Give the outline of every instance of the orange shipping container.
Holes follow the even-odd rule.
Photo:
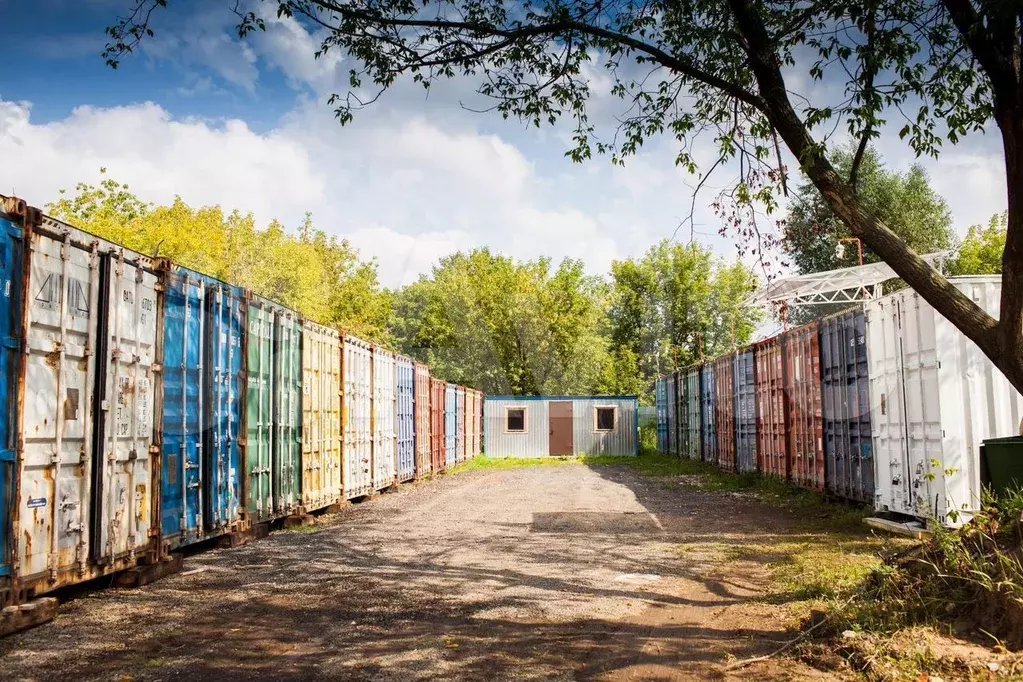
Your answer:
[[[430,447],[431,473],[435,474],[446,469],[445,443],[446,431],[445,426],[445,397],[447,385],[445,381],[431,377],[430,382]]]
[[[824,490],[826,481],[824,472],[825,462],[823,439],[821,376],[818,326],[816,322],[786,332],[783,336],[785,363],[785,392],[788,402],[789,463],[790,477],[796,484],[811,489]]]

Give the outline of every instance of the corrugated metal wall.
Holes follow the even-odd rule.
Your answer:
[[[701,447],[703,460],[708,462],[717,463],[718,457],[717,441],[715,423],[716,417],[715,382],[714,367],[712,363],[707,363],[701,367]]]
[[[10,590],[9,578],[13,570],[11,546],[11,526],[16,487],[15,458],[17,447],[18,402],[20,358],[19,347],[22,335],[22,321],[24,241],[21,215],[0,216],[0,278],[4,283],[0,308],[0,340],[11,340],[17,342],[0,344],[0,448],[5,453],[0,459],[0,582],[0,608],[8,605],[14,597]]]
[[[740,351],[734,355],[735,407],[736,455],[737,470],[742,473],[757,472],[757,432],[754,354],[752,350]]]
[[[446,402],[447,384],[443,380],[430,377],[430,452],[432,472],[437,473],[446,469]]]
[[[789,455],[790,459],[789,468],[791,479],[798,485],[823,491],[825,484],[821,384],[818,330],[816,322],[786,332],[782,339],[786,361],[785,388],[789,403],[788,411]]]
[[[456,425],[457,430],[456,439],[456,462],[460,463],[466,461],[466,396],[464,387],[456,386],[455,394],[456,398]]]
[[[476,394],[475,390],[469,389],[465,389],[465,396],[466,402],[465,419],[466,459],[472,459],[475,455],[475,436],[477,428],[474,423]]]
[[[678,436],[679,432],[679,414],[677,408],[678,403],[677,398],[677,373],[671,373],[665,379],[665,388],[667,403],[667,453],[673,455],[679,455],[679,450]]]
[[[702,456],[701,437],[702,422],[701,413],[701,393],[700,389],[701,373],[697,366],[684,372],[683,393],[683,404],[685,412],[685,430],[683,436],[683,447],[682,456],[694,460],[700,460]]]
[[[415,476],[419,478],[429,474],[431,470],[431,463],[430,450],[431,446],[430,415],[430,379],[429,368],[425,365],[417,362],[414,366],[414,397],[415,427],[414,432],[416,459]]]
[[[445,387],[445,466],[450,467],[456,465],[457,423],[456,396],[456,388],[454,384],[447,383]]]
[[[734,471],[736,467],[735,438],[735,429],[734,364],[734,353],[717,358],[714,362],[715,396],[714,402],[715,408],[715,433],[718,451],[718,458],[717,462],[720,468],[729,471]]]
[[[668,413],[667,390],[667,377],[658,377],[655,381],[655,404],[657,419],[657,451],[663,454],[667,454],[668,450]]]
[[[789,463],[788,452],[789,442],[787,430],[788,426],[784,376],[785,372],[780,336],[755,344],[755,358],[756,370],[755,377],[757,408],[757,445],[758,467],[760,472],[787,480]]]
[[[861,309],[834,315],[820,321],[820,332],[824,438],[826,461],[827,490],[842,498],[872,504],[874,493],[874,465],[872,451],[869,393],[869,370],[867,354],[865,317]]]
[[[343,339],[343,399],[342,404],[343,472],[344,476],[343,493],[345,499],[352,499],[373,493],[372,453],[373,447],[373,394],[371,348],[369,344],[352,336],[345,335]]]
[[[404,356],[396,356],[396,427],[397,477],[399,482],[404,482],[415,478],[415,449],[414,368],[411,359]]]
[[[549,402],[572,402],[573,450],[577,455],[631,456],[638,453],[638,400],[634,397],[484,397],[484,427],[488,457],[511,458],[547,457],[550,450],[549,417]],[[506,428],[506,413],[509,408],[525,410],[525,433],[509,433]],[[596,411],[598,407],[613,408],[616,413],[614,430],[605,432],[596,430]]]
[[[397,475],[396,468],[395,395],[395,360],[394,353],[379,346],[373,346],[372,353],[373,405],[373,486],[375,490],[382,490],[394,484]]]
[[[346,477],[351,475],[348,466],[342,466],[343,459],[341,425],[347,414],[343,416],[340,396],[342,388],[342,357],[341,338],[337,331],[303,320],[301,405],[302,409],[302,505],[309,512],[341,501]],[[345,412],[358,411],[358,407],[346,401]]]

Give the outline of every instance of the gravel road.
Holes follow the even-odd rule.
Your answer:
[[[680,490],[622,467],[569,466],[466,473],[410,486],[349,507],[308,529],[276,532],[264,540],[239,548],[207,551],[185,558],[185,572],[139,589],[114,589],[87,591],[64,604],[55,623],[0,641],[0,670],[4,679],[201,680],[267,679],[422,680],[585,680],[822,679],[821,673],[788,661],[772,661],[729,673],[724,667],[729,660],[766,654],[790,637],[785,609],[759,600],[767,591],[766,577],[714,553],[679,549],[756,540],[789,532],[787,514],[741,496]]]

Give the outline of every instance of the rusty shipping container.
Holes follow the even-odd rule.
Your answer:
[[[456,386],[455,392],[456,398],[456,418],[457,432],[455,444],[456,446],[456,461],[459,463],[466,461],[466,444],[465,440],[466,432],[466,389],[461,386]]]
[[[22,339],[22,312],[24,269],[24,225],[28,208],[20,199],[0,203],[0,277],[3,281],[2,301],[0,305],[0,340],[4,341],[0,349],[0,609],[12,604],[17,596],[12,586],[13,564],[11,527],[16,499],[16,459],[18,444],[19,405],[18,396],[20,357],[19,351]]]
[[[785,367],[781,337],[776,336],[756,344],[754,352],[757,435],[757,448],[758,468],[761,473],[787,480],[789,475],[789,442],[787,430],[788,422],[787,414],[788,404],[785,394]]]
[[[475,455],[474,444],[476,429],[474,424],[475,410],[475,391],[466,387],[465,392],[465,442],[465,456],[466,460],[472,459]]]
[[[798,485],[817,490],[825,490],[825,459],[823,441],[823,424],[818,326],[815,322],[786,332],[783,336],[784,351],[786,366],[785,388],[789,404],[788,417],[790,479]]]
[[[734,361],[734,353],[714,359],[715,403],[715,432],[717,443],[717,465],[725,471],[735,471],[736,466]]]
[[[343,335],[342,431],[343,493],[345,500],[370,495],[373,491],[372,457],[373,443],[372,415],[373,405],[373,394],[371,348],[369,344],[353,336]]]
[[[874,503],[874,462],[872,452],[869,376],[865,318],[862,309],[832,315],[820,321],[822,390],[827,486],[828,491],[842,498],[870,504]]]
[[[372,434],[372,455],[373,489],[382,490],[391,486],[396,482],[396,461],[395,400],[396,370],[395,353],[380,346],[372,346]]]
[[[414,369],[415,449],[416,457],[416,468],[415,475],[417,479],[427,475],[431,472],[430,387],[431,380],[428,366],[421,363],[415,362]]]
[[[430,376],[430,456],[432,473],[438,473],[446,469],[446,399],[447,385],[445,381]]]
[[[342,443],[342,340],[336,330],[303,320],[301,341],[302,371],[301,403],[302,407],[302,506],[307,512],[340,502],[345,488]]]
[[[736,458],[737,470],[742,473],[753,473],[757,471],[757,436],[754,350],[748,349],[734,353],[735,410]]]
[[[158,447],[159,342],[158,332],[162,318],[162,287],[156,265],[149,259],[30,210],[31,217],[25,226],[26,268],[23,280],[22,355],[19,388],[21,438],[17,455],[18,497],[12,522],[16,544],[16,588],[31,596],[131,567],[142,557],[154,558],[159,550],[155,528],[152,456]]]

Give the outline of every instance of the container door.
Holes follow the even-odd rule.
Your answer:
[[[275,373],[273,380],[275,391],[272,397],[274,412],[272,419],[275,430],[272,437],[274,458],[272,467],[276,478],[271,484],[277,495],[275,512],[280,515],[291,513],[299,505],[301,497],[301,433],[302,411],[301,401],[302,381],[300,344],[301,330],[298,320],[289,311],[278,315],[274,333],[274,344],[278,361],[274,369]]]
[[[372,492],[372,426],[371,422],[372,392],[369,350],[368,346],[353,339],[345,339],[344,344],[343,379],[344,399],[341,403],[343,432],[344,484],[344,498],[350,499],[367,495]]]
[[[549,405],[549,454],[553,456],[569,456],[574,454],[573,429],[573,403],[569,401],[551,401]]]
[[[455,390],[453,386],[449,385],[445,389],[445,462],[446,466],[453,466],[456,462],[456,441],[457,427]]]
[[[875,508],[880,511],[892,511],[913,514],[912,498],[909,493],[909,474],[905,407],[899,310],[894,298],[888,298],[876,303],[867,303],[866,328],[870,353],[868,358],[869,366],[870,401],[875,410],[871,417],[876,462],[875,495]]]
[[[244,328],[242,302],[226,285],[214,285],[207,293],[207,332],[206,336],[208,365],[206,373],[208,404],[206,408],[206,419],[209,425],[204,434],[204,487],[203,496],[205,523],[207,529],[225,529],[239,518],[241,461],[239,443],[239,431],[241,424],[241,393],[243,389],[242,334]]]
[[[169,273],[165,277],[163,409],[161,502],[162,532],[174,547],[186,539],[202,533],[200,452],[205,421],[204,408],[203,371],[206,346],[202,341],[205,320],[202,314],[206,285],[200,280],[192,279],[189,274]]]
[[[3,284],[2,295],[3,307],[0,316],[0,398],[0,576],[11,575],[10,541],[9,534],[14,493],[14,468],[16,459],[17,435],[17,402],[19,363],[19,351],[21,339],[21,305],[23,278],[23,231],[5,219],[0,218],[0,280]]]
[[[274,355],[273,332],[276,319],[275,312],[261,301],[248,305],[247,368],[247,437],[245,450],[247,477],[247,510],[256,521],[273,516],[274,499],[271,436],[273,425],[273,402],[277,389],[274,384]]]
[[[70,569],[85,570],[89,552],[90,493],[93,444],[92,412],[94,404],[96,332],[93,324],[99,301],[98,254],[72,246],[68,237],[62,242],[41,234],[31,236],[30,273],[27,289],[28,316],[25,387],[21,431],[23,442],[20,478],[18,545],[21,578],[48,573],[54,582],[61,571]]]
[[[156,324],[157,320],[156,275],[124,260],[123,255],[105,255],[101,267],[101,291],[106,291],[99,308],[102,331],[100,353],[102,363],[98,376],[99,405],[102,415],[96,424],[94,453],[103,453],[93,461],[92,547],[94,559],[99,563],[109,562],[145,547],[149,543],[151,462],[150,453],[153,437],[153,366],[156,362]]]

